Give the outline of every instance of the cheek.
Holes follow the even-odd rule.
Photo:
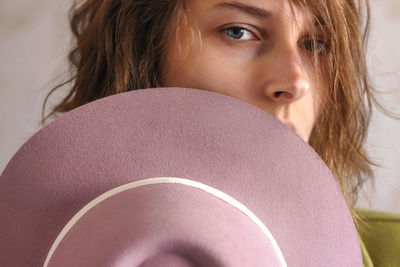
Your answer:
[[[309,105],[312,110],[310,117],[312,117],[314,122],[318,119],[321,114],[323,109],[326,104],[329,93],[328,81],[328,77],[324,74],[327,73],[323,65],[319,66],[320,70],[320,74],[318,76],[316,68],[309,58],[306,64],[306,70],[310,80],[312,84],[312,89],[310,93]]]
[[[323,82],[322,80],[322,85],[318,88],[316,93],[315,96],[314,102],[315,108],[315,114],[316,119],[318,119],[328,102],[330,92],[329,87],[326,81],[326,78]]]
[[[175,47],[169,45],[165,50],[160,62],[160,82],[161,86],[166,87],[173,87],[178,85],[180,74],[184,69],[184,62],[187,60],[185,54],[187,54],[186,52],[181,50],[179,45]]]
[[[319,80],[319,87],[317,92],[316,93],[316,104],[318,108],[317,111],[317,117],[319,117],[327,104],[328,104],[330,96],[332,92],[332,87],[331,89],[332,83],[331,84],[332,79],[333,78],[329,76],[330,70],[329,72],[330,68],[327,66],[327,62],[323,60],[320,64],[319,67],[319,72],[318,76]]]
[[[204,59],[208,58],[211,60],[200,60],[197,69],[193,69],[192,73],[195,73],[196,77],[194,77],[188,82],[197,88],[216,92],[240,99],[244,100],[246,99],[246,95],[250,93],[251,83],[255,79],[249,79],[250,76],[238,62],[233,62],[228,59],[222,58],[218,58],[213,52],[204,57]]]
[[[198,48],[194,46],[197,42],[193,38],[193,32],[186,27],[180,27],[176,33],[168,40],[161,57],[160,62],[160,74],[159,74],[161,86],[167,87],[180,86],[179,84],[182,76],[186,76],[185,74],[189,67],[193,66],[193,54]]]
[[[194,88],[218,92],[229,95],[234,96],[240,95],[241,91],[248,86],[248,81],[252,79],[246,79],[246,75],[243,71],[242,63],[233,57],[227,57],[222,55],[218,49],[207,47],[192,46],[190,50],[183,46],[180,51],[175,48],[169,49],[162,65],[162,86],[174,86]]]

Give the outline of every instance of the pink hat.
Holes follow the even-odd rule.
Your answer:
[[[228,96],[208,91],[185,88],[152,88],[115,95],[88,104],[69,112],[42,129],[26,142],[11,160],[0,177],[0,266],[111,266],[115,267],[136,266],[144,267],[155,266],[344,266],[363,266],[356,229],[349,211],[332,174],[313,149],[291,130],[268,114],[255,107]]]

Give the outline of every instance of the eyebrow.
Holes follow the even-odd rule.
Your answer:
[[[274,18],[275,16],[271,11],[254,6],[245,4],[238,2],[233,1],[231,2],[221,2],[215,5],[214,6],[214,7],[219,8],[226,8],[238,10],[247,14],[263,19]],[[318,28],[324,28],[327,26],[322,18],[318,17],[314,22],[314,26]]]
[[[274,15],[269,11],[268,10],[253,6],[237,2],[221,2],[217,4],[213,7],[222,8],[224,8],[235,9],[256,17],[265,19],[274,17]]]

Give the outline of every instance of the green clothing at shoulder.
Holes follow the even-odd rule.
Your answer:
[[[357,214],[363,219],[363,223],[357,224],[357,229],[360,241],[364,264],[365,267],[400,267],[400,214],[396,214],[385,212],[357,209]]]

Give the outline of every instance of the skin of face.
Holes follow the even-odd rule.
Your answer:
[[[293,13],[287,0],[187,0],[186,8],[189,21],[182,24],[177,31],[176,39],[171,37],[161,60],[161,84],[165,87],[183,87],[207,90],[230,96],[255,106],[270,114],[295,131],[304,141],[308,142],[311,132],[320,113],[323,101],[325,90],[314,86],[315,78],[315,68],[312,63],[312,56],[310,52],[310,39],[307,24],[311,19],[309,15],[294,8]]]

